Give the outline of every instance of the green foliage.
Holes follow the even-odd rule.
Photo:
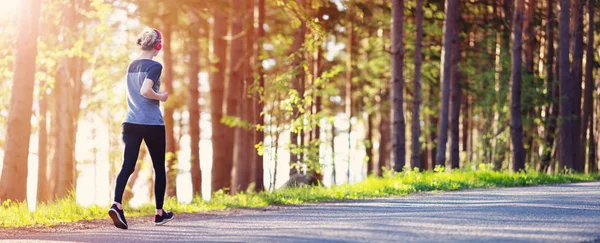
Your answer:
[[[3,95],[0,96],[0,127],[6,127],[9,107],[9,102],[12,84],[13,69],[14,57],[12,48],[2,48],[0,51],[0,91]],[[7,16],[0,16],[0,22],[4,22],[7,24],[5,25],[0,24],[0,36],[4,37],[0,39],[0,45],[7,47],[13,46],[13,41],[16,37],[17,33],[16,18],[10,18]],[[5,133],[7,132],[3,128],[0,132],[0,146],[4,146]]]
[[[178,203],[175,198],[168,198],[165,203],[165,207],[176,213],[183,213],[204,212],[234,208],[249,208],[264,207],[270,205],[293,204],[339,200],[373,198],[406,195],[412,193],[428,191],[448,191],[475,188],[485,188],[508,187],[578,182],[594,180],[600,180],[600,174],[585,174],[565,173],[558,175],[549,175],[537,172],[527,172],[512,173],[505,171],[492,171],[490,166],[480,165],[481,170],[455,170],[445,173],[442,167],[438,167],[435,172],[419,172],[419,170],[405,170],[401,172],[385,171],[382,178],[370,177],[360,183],[331,187],[304,187],[283,189],[274,192],[248,193],[240,193],[232,196],[224,191],[216,192],[210,201],[204,201],[199,197],[195,197],[191,203]],[[54,225],[58,223],[107,218],[107,207],[94,206],[88,207],[83,207],[77,204],[72,196],[47,204],[39,204],[36,211],[30,213],[26,202],[20,203],[6,201],[0,207],[0,227],[19,227],[35,225]],[[154,211],[154,204],[147,204],[137,208],[124,207],[129,217],[153,215]]]

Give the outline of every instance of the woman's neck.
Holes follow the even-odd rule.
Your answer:
[[[150,59],[152,60],[154,56],[153,53],[145,52],[147,51],[142,51],[139,56],[138,59]]]

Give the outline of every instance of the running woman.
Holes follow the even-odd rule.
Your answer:
[[[156,205],[154,224],[161,225],[171,221],[174,217],[173,213],[165,211],[163,207],[166,184],[165,155],[166,139],[163,117],[159,108],[159,101],[165,102],[168,98],[168,93],[159,91],[162,66],[159,62],[152,60],[158,54],[162,47],[162,36],[158,30],[151,28],[145,28],[136,41],[141,51],[139,57],[129,65],[127,75],[127,95],[128,109],[122,127],[122,138],[125,145],[122,168],[116,179],[114,202],[108,213],[116,227],[123,229],[128,228],[122,206],[122,198],[128,179],[134,171],[142,140],[146,143],[152,161],[155,174],[154,190]]]

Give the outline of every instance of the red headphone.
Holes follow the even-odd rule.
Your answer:
[[[159,30],[153,29],[157,35],[158,39],[158,41],[154,48],[155,50],[160,51],[162,48],[162,36],[160,32],[158,31]]]

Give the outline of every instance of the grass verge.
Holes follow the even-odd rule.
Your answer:
[[[519,173],[484,171],[467,171],[460,170],[451,172],[423,172],[407,171],[399,173],[388,172],[383,178],[370,177],[362,182],[332,187],[307,187],[283,189],[275,192],[243,193],[231,196],[222,192],[216,193],[209,202],[196,197],[191,203],[180,203],[172,199],[166,200],[164,207],[176,213],[186,212],[191,213],[236,208],[253,208],[271,205],[298,204],[308,202],[316,202],[407,195],[411,193],[427,191],[448,191],[472,188],[485,188],[527,186],[600,180],[600,175],[574,174],[549,175],[535,172]],[[46,225],[50,226],[63,223],[106,218],[108,206],[99,206],[83,207],[77,204],[75,198],[71,197],[44,204],[38,204],[36,211],[30,213],[26,202],[15,202],[5,201],[0,207],[0,227],[12,228],[17,227]],[[126,208],[127,217],[154,215],[154,204],[148,204],[137,208]]]

